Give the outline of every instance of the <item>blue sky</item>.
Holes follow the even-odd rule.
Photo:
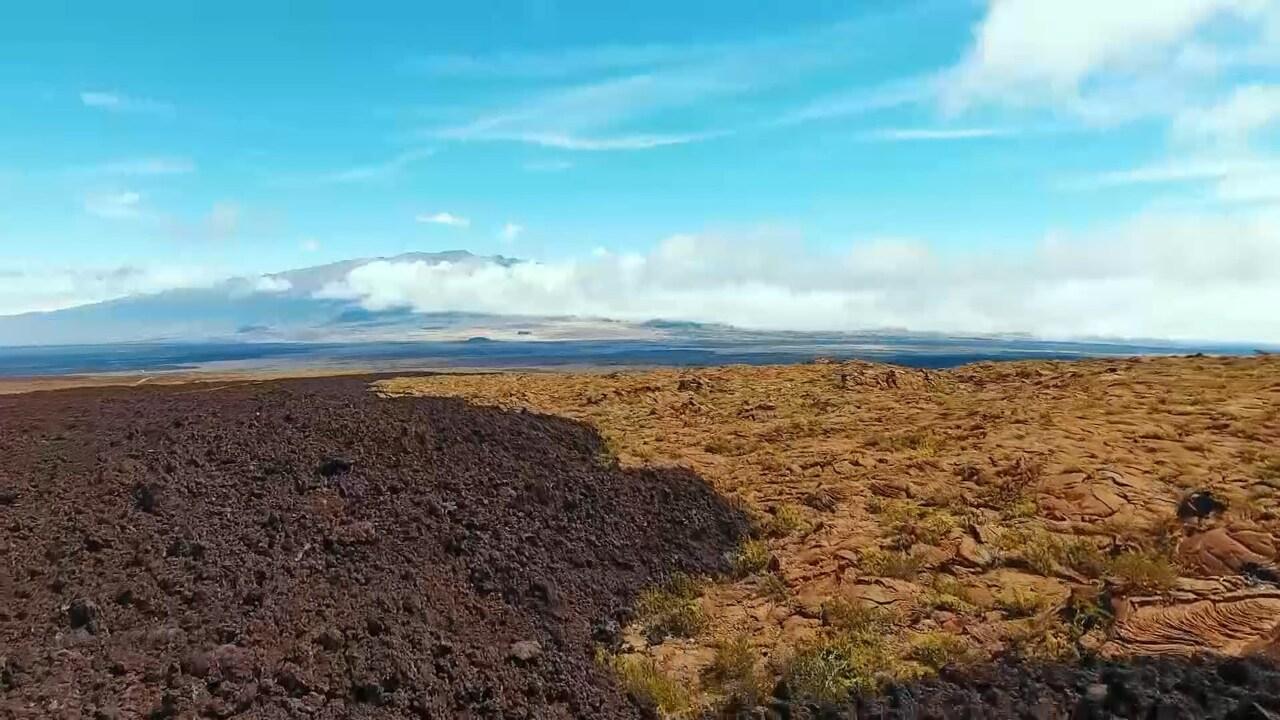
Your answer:
[[[869,2],[652,2],[625,8],[613,3],[532,0],[488,3],[160,3],[29,3],[0,10],[0,271],[21,279],[0,295],[0,313],[58,306],[240,274],[259,274],[345,258],[458,248],[530,258],[556,267],[606,252],[654,259],[671,238],[711,238],[707,247],[761,247],[822,262],[873,251],[969,268],[1023,274],[1096,259],[1097,248],[1123,244],[1138,284],[1185,287],[1187,278],[1159,270],[1188,256],[1184,246],[1216,248],[1223,274],[1193,280],[1238,285],[1230,269],[1276,263],[1280,174],[1273,165],[1280,126],[1280,11],[1272,0],[1166,0],[1128,3],[1048,0]],[[1018,323],[961,317],[935,325],[1007,330]],[[1159,237],[1192,226],[1202,234],[1173,242],[1166,258]],[[1196,334],[1199,330],[1152,323],[1152,334]],[[932,324],[902,310],[876,320]],[[1158,302],[1157,296],[1123,295],[1114,302]]]

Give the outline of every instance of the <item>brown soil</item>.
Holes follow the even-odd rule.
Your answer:
[[[716,679],[717,646],[744,637],[754,657],[756,681],[768,685],[785,674],[794,653],[831,641],[830,609],[835,600],[879,607],[895,618],[867,680],[889,687],[932,672],[917,645],[943,646],[967,660],[1011,655],[1052,663],[1102,657],[1276,654],[1280,635],[1280,492],[1280,358],[1176,358],[980,364],[937,373],[856,362],[613,373],[504,374],[396,379],[379,384],[385,394],[457,396],[502,407],[562,415],[594,425],[627,467],[683,467],[704,476],[720,493],[738,498],[754,515],[764,548],[750,547],[738,577],[706,585],[698,601],[710,621],[689,637],[655,637],[638,624],[626,633],[630,655],[651,658],[670,677],[711,700],[728,693]]]
[[[676,570],[699,574],[721,572],[744,527],[743,518],[691,472],[680,470],[622,470],[606,461],[600,439],[591,429],[569,420],[472,407],[451,399],[382,399],[367,391],[369,379],[347,378],[254,384],[78,390],[0,397],[0,718],[252,717],[257,718],[632,718],[640,712],[592,655],[598,640],[607,640],[642,588],[658,584]]]

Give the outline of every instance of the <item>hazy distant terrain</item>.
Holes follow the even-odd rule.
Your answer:
[[[750,364],[800,362],[819,356],[871,359],[921,367],[947,367],[980,360],[1032,358],[1039,359],[1182,353],[1250,354],[1253,346],[1142,341],[1110,342],[1054,342],[1016,336],[955,337],[899,331],[852,333],[753,331],[721,325],[663,321],[627,322],[596,318],[515,316],[457,312],[416,312],[400,306],[373,310],[334,291],[352,270],[382,259],[359,259],[253,278],[236,278],[208,287],[133,296],[61,310],[0,317],[0,376],[117,372],[151,372],[208,368],[260,369],[295,366],[388,369],[412,367],[491,367]],[[416,253],[385,259],[392,262],[476,266],[511,266],[516,260],[456,252]]]

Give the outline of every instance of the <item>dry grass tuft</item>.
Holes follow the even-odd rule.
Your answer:
[[[701,581],[678,573],[665,587],[648,589],[639,596],[636,603],[636,619],[646,633],[659,636],[692,637],[701,632],[707,624],[706,614],[697,602],[702,590]]]
[[[864,574],[875,577],[883,577],[913,580],[919,573],[923,566],[923,559],[918,555],[902,550],[869,549],[863,552],[860,557],[859,567]]]
[[[663,671],[652,658],[640,655],[606,656],[600,658],[615,674],[623,688],[643,705],[651,706],[663,720],[689,720],[699,716],[702,709],[690,687]]]
[[[1172,588],[1178,580],[1178,572],[1170,560],[1162,554],[1148,551],[1127,551],[1112,558],[1108,564],[1107,573],[1123,592],[1163,592]]]
[[[800,506],[792,504],[783,504],[774,508],[772,515],[765,525],[765,533],[773,537],[782,537],[795,534],[807,534],[813,527],[806,517],[804,511]]]
[[[1035,616],[1052,608],[1055,603],[1053,597],[1029,588],[1012,587],[996,595],[995,602],[996,608],[1003,611],[1012,618],[1021,618]]]
[[[970,613],[976,609],[969,588],[954,577],[939,574],[934,576],[927,591],[921,596],[921,604],[927,608],[943,610],[959,613]]]
[[[716,640],[712,661],[704,673],[706,681],[717,688],[724,704],[738,706],[749,706],[755,703],[766,694],[765,680],[757,670],[757,660],[759,655],[751,645],[749,636],[737,635],[731,638]]]
[[[766,543],[761,540],[748,540],[743,542],[733,557],[733,565],[735,574],[740,577],[745,577],[757,574],[766,570],[770,564],[772,555]]]
[[[936,671],[948,665],[964,662],[972,656],[972,648],[970,643],[958,635],[942,632],[921,633],[913,638],[908,648],[907,657],[930,669]]]

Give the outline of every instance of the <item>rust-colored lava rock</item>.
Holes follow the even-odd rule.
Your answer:
[[[696,476],[684,471],[622,470],[610,463],[599,436],[582,424],[545,416],[472,407],[455,399],[381,398],[368,391],[368,377],[213,386],[77,390],[4,397],[0,408],[0,718],[250,717],[255,718],[632,718],[641,712],[593,657],[593,628],[622,621],[637,592],[674,572],[717,573],[742,535],[745,520]]]

